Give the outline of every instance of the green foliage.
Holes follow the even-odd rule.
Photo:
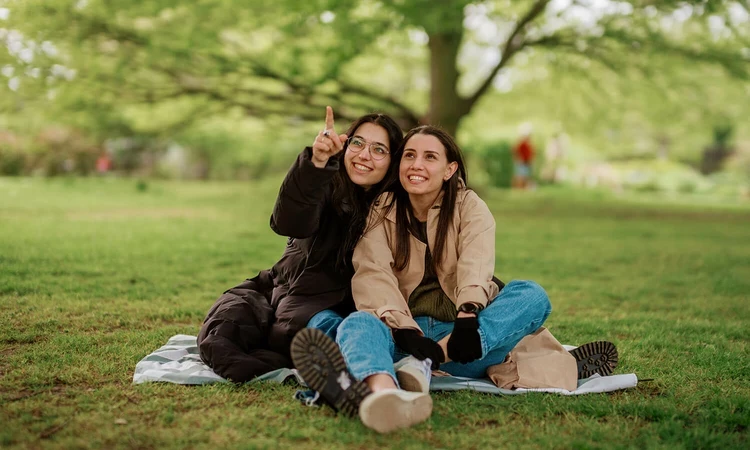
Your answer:
[[[564,130],[594,154],[620,158],[667,153],[669,158],[700,166],[702,148],[717,117],[737,126],[737,140],[750,138],[745,119],[750,113],[747,3],[726,0],[585,2],[427,1],[316,0],[312,2],[216,0],[193,2],[158,0],[146,2],[106,1],[30,0],[3,3],[10,13],[2,23],[0,54],[0,126],[15,121],[9,128],[30,137],[54,123],[80,131],[100,145],[110,138],[144,139],[162,151],[172,142],[184,146],[204,177],[253,177],[279,166],[274,149],[278,144],[286,153],[294,140],[279,139],[272,128],[280,122],[293,129],[308,121],[320,122],[324,105],[333,105],[342,122],[377,109],[395,115],[405,129],[422,120],[486,140],[498,123],[512,127],[527,120]],[[248,146],[247,129],[254,128],[272,136],[257,146]],[[271,124],[265,128],[243,122],[238,116]],[[168,176],[173,169],[159,167],[155,171]]]
[[[18,176],[24,174],[27,163],[27,156],[21,149],[9,142],[0,142],[0,176]]]
[[[237,107],[252,116],[283,114],[316,120],[326,103],[338,106],[342,117],[351,118],[373,109],[385,109],[411,125],[424,116],[431,120],[452,119],[442,125],[452,131],[483,97],[498,74],[507,77],[533,59],[535,72],[565,68],[581,72],[601,71],[645,85],[652,81],[684,85],[685,70],[669,70],[670,65],[719,68],[738,78],[748,78],[747,31],[740,20],[747,5],[729,0],[652,2],[632,1],[586,10],[585,6],[544,1],[523,3],[489,0],[474,2],[455,0],[439,2],[419,1],[320,0],[315,2],[214,0],[192,3],[158,0],[140,4],[95,1],[72,3],[61,0],[31,0],[9,4],[9,27],[57,48],[36,46],[34,63],[14,59],[18,74],[34,66],[42,72],[35,78],[25,76],[19,93],[24,99],[39,98],[46,89],[69,90],[91,108],[104,111],[117,104],[156,104],[182,97],[196,98],[222,108]],[[440,41],[461,52],[437,52]],[[61,65],[78,70],[73,78]],[[499,61],[487,66],[488,55]],[[360,70],[365,65],[381,70]]]
[[[484,168],[487,172],[490,185],[496,187],[510,189],[513,176],[513,157],[511,143],[504,141],[499,141],[489,144],[487,144],[482,152],[482,160]]]
[[[43,130],[31,139],[16,139],[13,134],[8,134],[14,141],[0,142],[0,174],[9,175],[20,175],[39,174],[49,176],[56,176],[66,174],[88,175],[94,171],[96,160],[101,152],[101,148],[81,134],[69,129],[57,127],[50,127]]]
[[[704,149],[700,165],[700,169],[703,174],[710,174],[721,170],[726,160],[734,150],[730,146],[729,141],[733,132],[733,124],[723,124],[714,126],[714,141],[711,146]]]
[[[734,131],[734,127],[733,124],[722,124],[714,126],[714,145],[727,147]]]
[[[736,244],[750,240],[750,205],[722,206],[715,200],[680,206],[649,198],[541,189],[535,192],[491,191],[484,197],[497,219],[497,275],[502,279],[534,279],[547,289],[555,309],[545,325],[564,343],[577,344],[598,339],[613,339],[620,351],[619,373],[635,373],[642,378],[656,378],[628,391],[573,397],[546,395],[492,396],[468,391],[432,394],[436,409],[427,423],[384,437],[324,408],[305,408],[291,398],[298,386],[261,384],[189,387],[166,384],[132,385],[134,365],[176,333],[195,335],[205,314],[219,293],[276,262],[287,241],[268,230],[268,218],[281,179],[260,183],[151,181],[144,192],[137,192],[131,180],[77,178],[40,180],[2,178],[0,184],[0,356],[0,443],[9,448],[213,447],[220,448],[334,448],[496,448],[499,441],[506,448],[743,448],[747,446],[750,388],[747,333],[750,247]]]
[[[645,192],[654,192],[658,191],[673,192],[709,192],[712,187],[710,181],[702,176],[694,169],[686,165],[667,161],[641,160],[643,161],[631,161],[611,164],[613,168],[622,177],[622,188]]]
[[[97,145],[79,134],[70,130],[55,128],[47,129],[37,137],[37,143],[34,154],[32,171],[39,169],[44,175],[51,176],[70,174],[87,175],[93,172],[95,168],[96,160],[102,151]]]

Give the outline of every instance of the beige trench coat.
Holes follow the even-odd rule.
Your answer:
[[[386,323],[392,329],[413,329],[421,331],[413,319],[408,307],[408,298],[424,277],[426,245],[413,236],[409,237],[410,257],[407,267],[402,271],[394,271],[396,244],[396,210],[395,205],[378,225],[366,231],[354,250],[353,263],[355,274],[352,280],[352,291],[355,304],[358,310],[371,312]],[[498,293],[498,287],[493,281],[495,258],[495,221],[487,206],[476,193],[468,189],[460,189],[457,197],[454,218],[448,233],[443,259],[436,271],[442,289],[457,307],[466,302],[471,302],[486,306]],[[435,243],[442,193],[428,212],[427,225],[428,244],[432,250]],[[374,221],[383,214],[384,209],[390,202],[390,198],[381,197],[376,203],[370,215],[370,222]]]

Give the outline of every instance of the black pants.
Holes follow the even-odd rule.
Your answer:
[[[246,280],[239,285],[224,292],[217,300],[209,311],[201,327],[197,341],[201,359],[219,375],[235,382],[245,382],[265,373],[278,369],[293,366],[287,355],[270,350],[268,343],[268,338],[274,319],[274,313],[269,303],[270,293],[272,285],[268,271],[263,271],[258,276]]]

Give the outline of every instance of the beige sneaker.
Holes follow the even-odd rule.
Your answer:
[[[399,384],[401,388],[407,391],[428,393],[432,374],[431,367],[431,359],[420,360],[412,356],[407,356],[395,364],[394,367]]]
[[[361,403],[359,409],[359,416],[364,425],[380,433],[388,433],[395,430],[409,427],[427,420],[431,415],[433,403],[429,394],[418,392],[410,392],[398,389],[384,389],[368,395]]]

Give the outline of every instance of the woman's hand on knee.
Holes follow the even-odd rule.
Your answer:
[[[411,329],[393,329],[393,337],[396,345],[404,351],[421,360],[430,358],[432,362],[431,369],[437,370],[442,362],[444,362],[444,354],[443,350],[438,343],[431,339],[421,335],[419,331]]]
[[[447,343],[448,358],[453,361],[461,363],[468,363],[482,358],[482,352],[481,339],[478,331],[479,327],[478,317],[474,314],[461,314],[454,323],[454,329]]]

